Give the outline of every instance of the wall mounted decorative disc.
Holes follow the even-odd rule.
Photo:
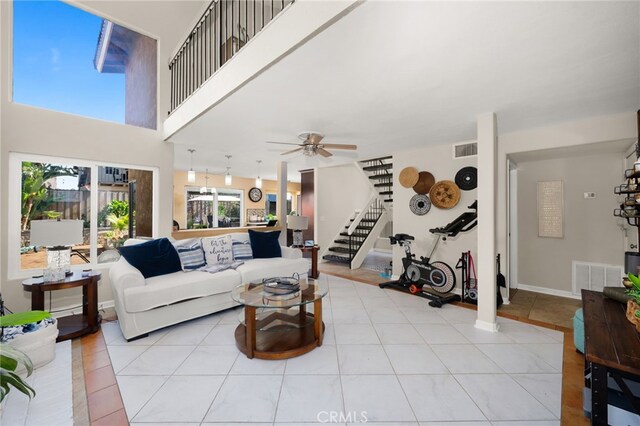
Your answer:
[[[477,186],[477,168],[470,166],[462,168],[458,171],[455,177],[455,182],[461,190],[469,191],[475,189]]]
[[[428,194],[431,188],[435,184],[435,179],[433,175],[429,172],[425,171],[421,171],[419,174],[418,181],[413,187],[414,191],[418,194]]]
[[[420,216],[428,213],[431,207],[431,202],[427,196],[423,194],[415,194],[411,199],[409,205],[411,211],[415,214]]]
[[[418,181],[419,176],[418,171],[415,167],[406,167],[399,173],[399,181],[402,186],[406,188],[410,188],[414,186]]]
[[[459,187],[452,181],[444,180],[445,181],[440,181],[433,185],[430,191],[430,196],[432,204],[437,208],[448,209],[455,207],[459,202],[461,194]]]

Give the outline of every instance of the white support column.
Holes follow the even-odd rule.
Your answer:
[[[277,193],[276,214],[278,222],[277,225],[282,227],[282,230],[279,241],[282,246],[286,246],[287,238],[287,223],[286,218],[288,213],[287,210],[287,163],[283,161],[277,163]]]
[[[478,277],[478,314],[475,327],[484,330],[494,332],[498,330],[496,322],[496,265],[495,261],[496,253],[496,204],[497,170],[496,154],[497,150],[496,119],[495,113],[487,113],[478,117],[477,126],[478,158],[478,188],[477,192],[478,204],[478,255],[477,269]]]

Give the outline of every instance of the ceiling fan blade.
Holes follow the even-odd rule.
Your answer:
[[[357,145],[341,144],[322,144],[323,148],[336,149],[355,150],[357,149]]]
[[[296,152],[301,151],[304,149],[302,148],[296,148],[296,149],[281,153],[281,155],[286,155],[291,154]]]
[[[310,133],[308,137],[307,136],[307,141],[311,142],[313,144],[319,144],[323,137],[322,135],[315,133]]]
[[[319,148],[315,151],[324,157],[329,157],[333,155],[333,154],[326,150],[322,148]]]
[[[266,141],[266,143],[274,144],[278,144],[291,145],[302,146],[302,144],[292,143],[279,142],[271,141]]]

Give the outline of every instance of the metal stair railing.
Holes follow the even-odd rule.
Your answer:
[[[176,110],[189,97],[195,92],[217,71],[254,37],[262,31],[265,26],[296,0],[213,0],[203,14],[169,63],[170,77],[170,105],[169,114]]]
[[[349,242],[349,258],[350,264],[362,246],[382,214],[385,210],[384,205],[375,193],[370,199],[365,209],[360,212],[347,230]],[[366,231],[365,236],[355,232],[360,226],[363,220],[366,220],[367,222],[373,224]]]

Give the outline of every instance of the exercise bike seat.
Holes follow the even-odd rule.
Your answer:
[[[415,237],[407,234],[401,233],[389,237],[391,245],[397,244],[401,244],[405,241],[408,241],[415,240]]]

